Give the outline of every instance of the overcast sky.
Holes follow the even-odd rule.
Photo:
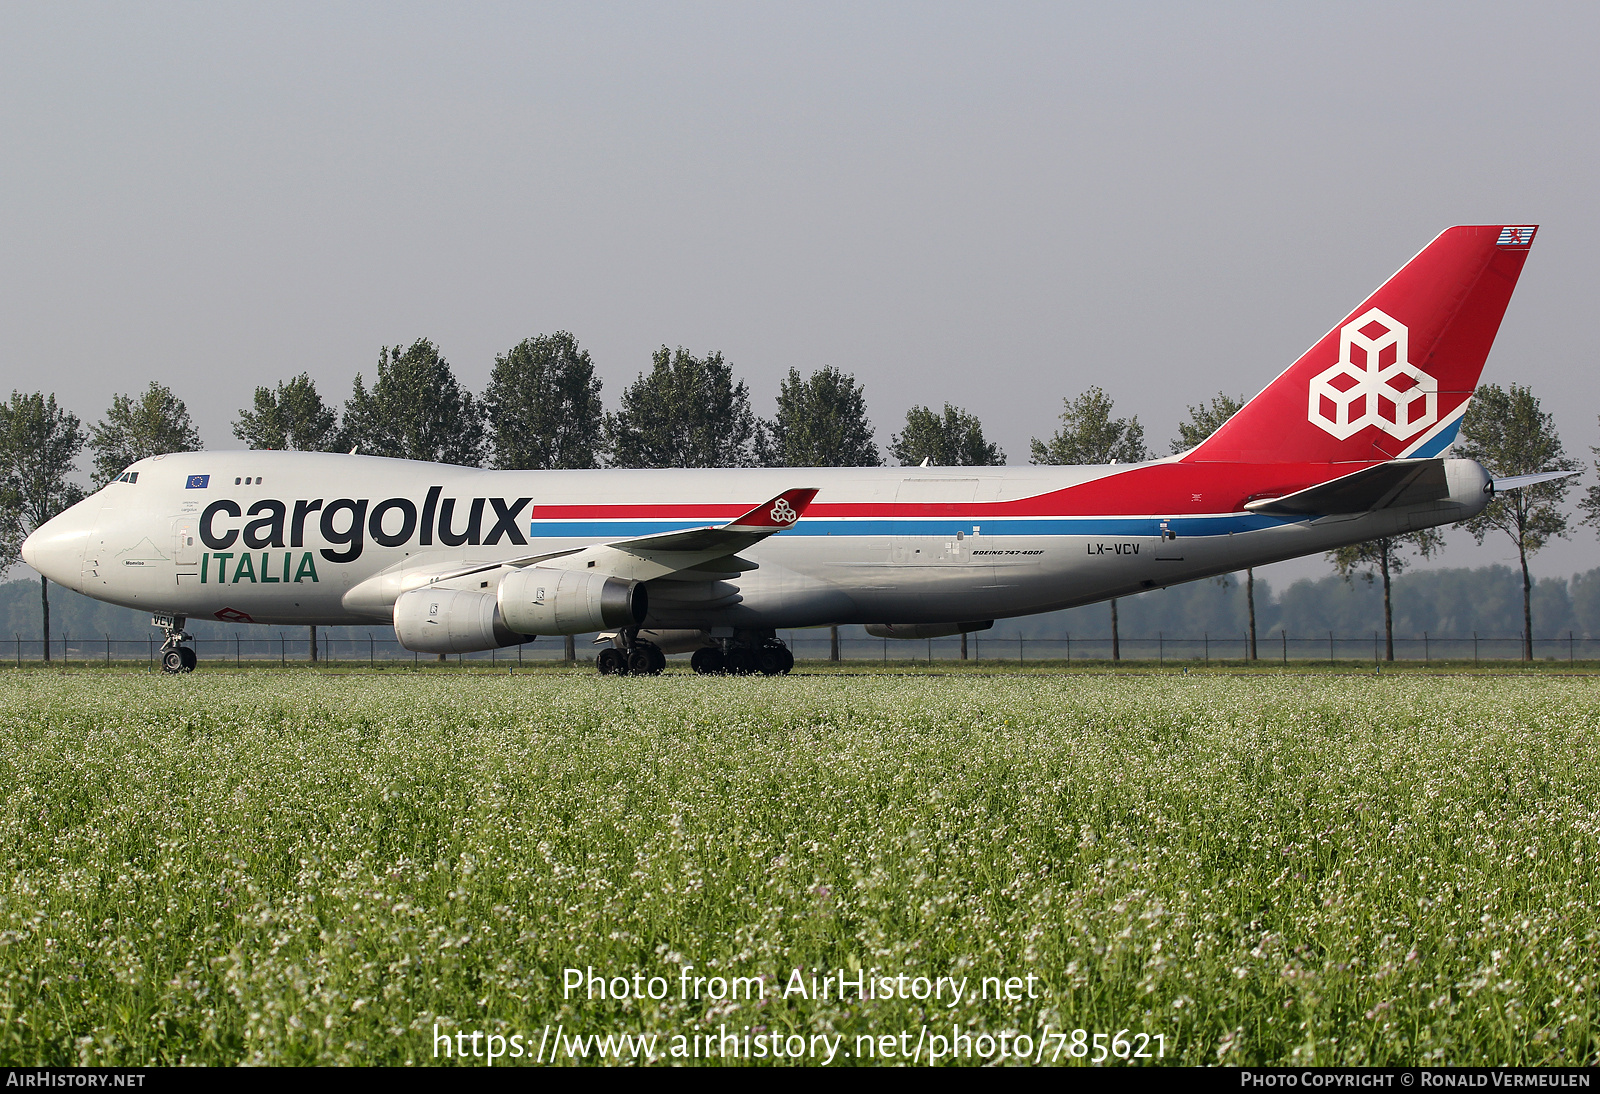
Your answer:
[[[1448,224],[1537,222],[1543,226],[1484,376],[1488,382],[1529,384],[1552,412],[1574,457],[1600,442],[1596,323],[1600,4],[1053,4],[97,5],[10,3],[0,6],[0,320],[7,387],[51,390],[86,422],[156,378],[186,400],[208,448],[238,447],[230,425],[255,388],[307,370],[328,398],[343,401],[358,370],[371,377],[379,346],[433,338],[469,387],[483,388],[496,353],[535,333],[569,329],[594,356],[610,407],[660,344],[725,353],[766,415],[785,371],[835,365],[861,379],[884,442],[912,404],[954,403],[977,414],[1014,463],[1054,429],[1063,397],[1100,384],[1162,450],[1189,406],[1219,391],[1251,395]],[[1600,566],[1600,541],[1586,528],[1542,557],[1541,573]],[[1471,549],[1455,537],[1443,565],[1479,565],[1513,558],[1509,545]],[[1275,573],[1325,573],[1321,560]]]

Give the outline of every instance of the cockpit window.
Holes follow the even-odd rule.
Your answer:
[[[123,482],[131,484],[137,483],[139,472],[124,472],[112,481],[119,482]]]

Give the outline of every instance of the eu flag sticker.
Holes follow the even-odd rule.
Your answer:
[[[192,475],[188,477],[186,484],[186,489],[204,489],[208,487],[209,475]]]

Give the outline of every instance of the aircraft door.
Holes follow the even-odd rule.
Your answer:
[[[85,549],[82,559],[81,571],[82,591],[90,587],[105,585],[109,566],[105,536],[105,531],[109,509],[101,508],[94,527],[85,541]]]
[[[177,521],[174,531],[174,557],[178,585],[198,583],[200,550],[199,548],[196,521],[192,518]]]

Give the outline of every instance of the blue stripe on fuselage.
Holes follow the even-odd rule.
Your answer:
[[[970,534],[975,526],[986,536],[1160,537],[1163,518],[1148,517],[976,518],[924,519],[867,518],[859,519],[805,518],[780,534],[787,536],[952,536],[958,531]],[[530,524],[529,539],[570,538],[603,541],[646,536],[704,526],[708,522],[618,519],[614,520],[536,520]],[[1218,536],[1292,524],[1295,520],[1256,514],[1234,514],[1214,516],[1165,519],[1168,528],[1180,536]]]

